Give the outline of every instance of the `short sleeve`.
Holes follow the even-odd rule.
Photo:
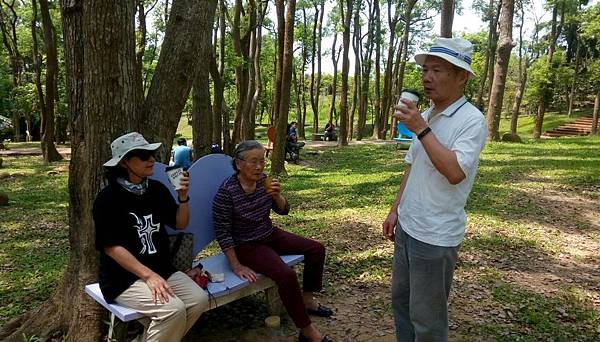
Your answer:
[[[96,232],[96,239],[95,243],[97,251],[103,251],[105,247],[111,246],[124,245],[125,241],[124,235],[119,232],[123,230],[121,226],[123,220],[119,220],[120,214],[119,216],[118,204],[112,197],[108,191],[101,191],[94,202],[92,213]]]
[[[458,163],[464,173],[468,177],[470,172],[474,169],[487,140],[487,126],[484,117],[481,115],[465,125],[452,145],[451,149],[456,154]]]

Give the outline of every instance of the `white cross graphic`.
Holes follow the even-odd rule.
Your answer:
[[[140,254],[145,254],[143,253],[153,254],[157,252],[152,239],[152,234],[159,231],[160,225],[153,222],[153,218],[152,214],[143,216],[143,222],[136,214],[129,212],[135,218],[137,223],[134,227],[136,227],[143,247]]]

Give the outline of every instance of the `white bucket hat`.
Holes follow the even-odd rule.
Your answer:
[[[132,132],[121,136],[114,140],[111,144],[112,158],[102,165],[107,167],[111,167],[116,166],[123,157],[129,152],[137,149],[154,151],[160,147],[162,143],[155,143],[149,144],[141,134],[136,132]]]
[[[457,66],[469,72],[471,77],[476,76],[471,67],[471,58],[473,50],[473,45],[467,40],[460,38],[438,38],[431,47],[428,52],[423,52],[416,54],[414,58],[417,64],[422,65],[424,64],[427,56],[436,56],[445,60],[456,66]]]

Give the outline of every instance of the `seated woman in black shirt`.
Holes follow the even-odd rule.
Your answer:
[[[106,301],[126,306],[144,314],[147,318],[141,322],[146,326],[143,341],[179,341],[208,307],[208,296],[189,276],[176,270],[169,260],[169,244],[165,225],[179,229],[186,228],[189,218],[188,198],[189,181],[186,173],[181,182],[182,186],[178,193],[179,205],[175,202],[168,190],[162,183],[147,178],[153,174],[154,154],[160,143],[149,144],[140,133],[133,132],[115,139],[111,145],[113,158],[104,164],[108,183],[98,194],[94,203],[93,214],[96,231],[96,247],[100,252],[100,288]]]

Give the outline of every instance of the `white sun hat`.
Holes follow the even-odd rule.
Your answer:
[[[133,150],[148,150],[153,151],[157,149],[161,146],[161,143],[155,143],[149,144],[141,134],[136,132],[132,132],[121,136],[114,140],[111,144],[112,158],[102,165],[107,167],[111,167],[116,166],[123,157],[129,152]]]
[[[469,72],[471,77],[475,77],[475,74],[471,67],[471,58],[473,50],[473,45],[467,40],[460,38],[438,38],[430,48],[428,52],[423,52],[416,54],[414,58],[417,64],[422,65],[424,64],[427,56],[436,56],[445,60],[456,66],[457,66]]]

